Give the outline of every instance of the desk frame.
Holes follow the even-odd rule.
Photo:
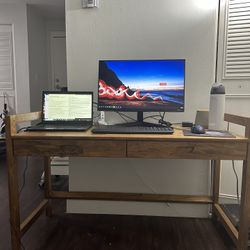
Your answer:
[[[89,132],[57,133],[25,132],[17,133],[17,124],[38,119],[41,117],[41,112],[34,112],[32,113],[8,116],[6,119],[6,138],[8,170],[9,196],[11,235],[12,250],[21,250],[21,238],[45,209],[48,216],[51,212],[50,199],[74,199],[97,200],[149,201],[160,202],[174,202],[208,204],[212,204],[213,210],[213,215],[219,218],[230,236],[236,245],[238,250],[247,250],[248,239],[250,202],[250,152],[249,148],[250,128],[250,118],[242,117],[225,113],[225,121],[243,126],[245,127],[245,137],[225,138],[184,137],[180,131],[175,135],[94,135]],[[50,156],[62,156],[103,157],[115,158],[116,157],[178,159],[201,159],[214,160],[213,179],[213,192],[211,196],[155,194],[129,193],[101,192],[69,192],[53,191],[51,187]],[[44,168],[45,172],[45,198],[30,214],[22,223],[20,220],[20,214],[17,169],[17,156],[31,156],[36,155],[43,156],[45,160]],[[238,231],[234,226],[223,211],[219,204],[219,195],[221,160],[243,160],[243,170],[240,213],[240,226]]]

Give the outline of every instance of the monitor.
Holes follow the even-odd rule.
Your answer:
[[[98,110],[105,111],[131,111],[138,112],[138,118],[139,122],[142,122],[143,118],[142,112],[184,112],[185,82],[185,59],[169,59],[167,60],[103,60],[99,61],[98,97]]]

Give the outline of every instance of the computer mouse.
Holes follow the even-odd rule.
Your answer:
[[[202,125],[196,124],[192,126],[191,131],[192,133],[197,134],[205,134],[205,129]]]

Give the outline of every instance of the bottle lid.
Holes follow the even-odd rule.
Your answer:
[[[225,94],[225,87],[221,84],[216,83],[214,84],[213,85],[211,89],[210,94]]]

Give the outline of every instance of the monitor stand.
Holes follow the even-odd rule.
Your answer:
[[[150,127],[154,126],[154,127],[158,126],[156,127],[162,127],[162,125],[160,124],[154,123],[144,122],[143,119],[143,113],[142,111],[138,111],[137,114],[137,121],[133,122],[132,122],[117,124],[116,125],[120,126],[131,127],[135,126]]]

